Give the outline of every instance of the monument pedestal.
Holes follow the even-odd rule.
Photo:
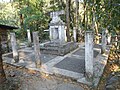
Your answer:
[[[62,43],[55,41],[57,42],[54,41],[52,41],[48,43],[43,45],[43,46],[40,47],[41,52],[48,54],[61,55],[62,56],[70,52],[78,47],[77,43],[71,42]]]

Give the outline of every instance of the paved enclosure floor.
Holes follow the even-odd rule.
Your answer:
[[[12,53],[4,54],[3,56],[4,62],[18,66],[23,66],[29,69],[35,70],[49,74],[54,74],[69,77],[77,80],[78,82],[88,84],[88,85],[92,84],[85,80],[84,71],[85,73],[85,48],[83,43],[81,43],[80,45],[79,43],[79,48],[78,48],[64,56],[59,56],[55,55],[45,54],[41,53],[41,60],[42,64],[41,68],[36,68],[35,64],[35,60],[34,49],[29,47],[29,48],[27,47],[19,50],[20,60],[18,63],[14,63],[14,61],[12,57]],[[100,54],[100,50],[101,46],[99,45],[94,45],[94,67],[95,77],[94,82],[97,87],[97,85],[98,83],[102,74],[107,61],[108,56],[108,52],[106,55],[102,55]],[[59,87],[58,90],[60,90]]]
[[[60,62],[53,67],[55,67],[67,70],[75,72],[84,74],[85,70],[85,63],[84,58],[79,58],[81,59],[71,57],[67,57]]]

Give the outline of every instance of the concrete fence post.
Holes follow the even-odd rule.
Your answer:
[[[27,31],[28,42],[31,43],[31,37],[30,30],[28,28]]]
[[[40,48],[39,39],[38,32],[33,32],[33,39],[34,47],[35,59],[35,63],[37,68],[40,67],[41,63],[40,57],[41,53],[40,52]]]
[[[15,33],[10,33],[11,39],[11,43],[13,55],[13,59],[15,60],[15,64],[17,62],[19,62],[19,56],[17,48],[16,38],[15,37]]]
[[[76,31],[76,27],[74,27],[73,30],[73,34],[74,42],[76,42],[77,35]]]
[[[86,31],[85,36],[85,75],[87,80],[92,80],[93,78],[93,60],[94,56],[93,53],[94,55],[93,50],[93,32],[91,31]]]
[[[106,31],[104,29],[102,32],[102,44],[101,53],[104,54],[106,50],[107,39],[106,36]]]

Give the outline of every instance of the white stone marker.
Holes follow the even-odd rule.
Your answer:
[[[94,59],[93,53],[94,55],[93,50],[93,32],[91,31],[86,31],[85,36],[85,70],[86,74],[85,72],[86,78],[86,79],[91,80],[92,80],[93,76],[93,57]]]
[[[10,33],[11,39],[11,43],[13,54],[13,58],[15,61],[15,63],[19,62],[19,56],[17,48],[16,38],[15,37],[15,33]]]
[[[31,37],[30,30],[28,28],[27,30],[28,42],[31,43]]]
[[[101,51],[102,55],[104,52],[105,54],[106,48],[107,41],[106,34],[105,28],[102,32],[102,46]]]
[[[33,39],[34,47],[35,59],[35,63],[37,68],[39,68],[41,64],[40,55],[41,55],[40,51],[40,47],[39,40],[38,32],[33,32]]]
[[[109,46],[110,43],[111,45],[111,34],[108,34],[107,41]]]
[[[74,42],[76,42],[76,33],[77,35],[76,31],[76,27],[73,27],[73,34]]]
[[[115,46],[119,45],[118,44],[117,41],[118,43],[118,39],[116,34],[115,36]]]

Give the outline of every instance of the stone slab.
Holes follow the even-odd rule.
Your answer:
[[[67,57],[60,62],[53,67],[55,67],[67,70],[80,73],[84,74],[85,70],[85,63],[84,58],[82,58],[78,59],[78,58]]]

